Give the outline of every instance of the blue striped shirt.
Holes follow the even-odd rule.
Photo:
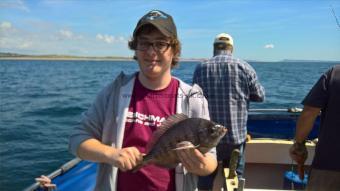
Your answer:
[[[249,101],[262,102],[264,99],[265,94],[264,89],[258,80],[255,70],[246,62],[239,59],[233,58],[231,54],[220,54],[202,63],[197,66],[194,73],[193,82],[199,85],[202,89],[208,101],[210,117],[212,120],[223,125],[229,129],[226,135],[221,141],[221,143],[234,144],[240,144],[245,141],[247,132],[247,127],[246,127],[248,115]]]

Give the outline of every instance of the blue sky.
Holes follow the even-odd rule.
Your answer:
[[[340,19],[340,1],[336,0],[256,0],[223,1],[193,0],[173,0],[169,1],[153,0],[128,0],[124,1],[94,0],[0,0],[0,51],[28,54],[52,54],[94,56],[132,56],[133,52],[128,49],[127,42],[131,37],[134,28],[139,18],[152,9],[162,10],[172,15],[176,23],[179,36],[182,46],[182,58],[207,58],[212,56],[212,45],[214,37],[219,33],[224,32],[231,34],[234,39],[234,55],[247,60],[276,61],[284,59],[323,60],[335,60],[340,61],[340,29],[335,18]],[[334,17],[331,6],[335,13]]]

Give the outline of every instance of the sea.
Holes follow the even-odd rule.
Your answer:
[[[121,72],[132,73],[138,70],[138,65],[133,61],[63,61],[23,60],[0,60],[0,172],[0,191],[21,190],[33,183],[35,178],[43,174],[46,175],[58,168],[66,162],[75,157],[68,152],[68,138],[73,129],[79,122],[81,115],[91,104],[100,90],[114,79]],[[300,102],[323,73],[334,65],[340,63],[332,62],[249,62],[256,71],[259,79],[266,92],[266,100],[262,103],[251,103],[250,108],[271,108],[284,109],[294,107],[302,107]],[[191,84],[193,71],[199,62],[181,62],[179,67],[173,70],[172,74]]]

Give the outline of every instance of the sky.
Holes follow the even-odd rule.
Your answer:
[[[214,0],[170,0],[166,1],[158,0],[42,0],[0,0],[0,52],[41,55],[51,54],[85,56],[118,56],[129,57],[135,54],[128,48],[127,44],[139,19],[150,10],[158,9],[172,15],[176,24],[179,38],[182,45],[182,58],[210,58],[213,52],[212,47],[214,37],[218,34],[224,32],[230,34],[234,40],[234,56],[247,60],[270,61],[279,61],[284,59],[303,60],[317,60],[340,61],[340,0]]]

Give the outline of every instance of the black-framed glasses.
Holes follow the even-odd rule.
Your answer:
[[[159,53],[165,53],[163,52],[167,51],[171,44],[167,42],[163,41],[153,41],[155,42],[140,40],[136,42],[138,43],[137,44],[136,49],[141,51],[145,51],[149,49],[150,46],[152,46],[153,50]]]

